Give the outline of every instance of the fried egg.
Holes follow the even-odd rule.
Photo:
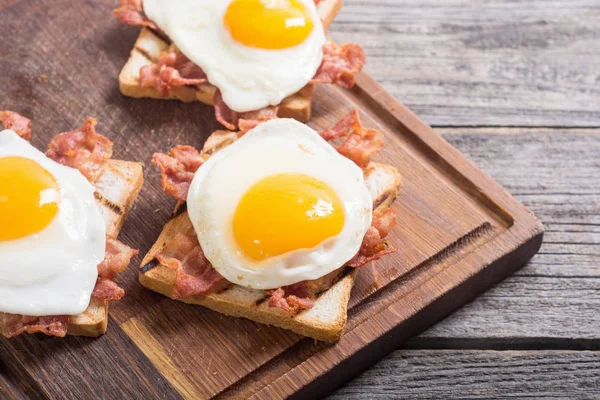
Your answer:
[[[322,61],[325,38],[324,29],[313,0],[144,0],[144,11],[188,58],[203,69],[210,83],[220,90],[224,102],[233,110],[239,112],[257,110],[267,106],[280,104],[284,98],[303,88],[314,76]]]
[[[237,141],[210,157],[197,171],[190,186],[187,201],[189,215],[205,255],[219,273],[229,281],[242,286],[258,289],[270,289],[319,278],[344,265],[358,252],[372,219],[372,199],[364,180],[363,171],[351,161],[341,155],[313,129],[292,119],[275,119],[260,124]]]
[[[35,316],[79,314],[87,308],[98,276],[97,265],[104,259],[106,227],[99,208],[94,198],[94,188],[79,171],[59,164],[47,157],[11,130],[0,131],[0,312]]]

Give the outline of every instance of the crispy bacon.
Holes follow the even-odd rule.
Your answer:
[[[355,77],[362,69],[366,61],[365,53],[361,46],[354,44],[348,44],[338,45],[328,40],[323,47],[323,57],[322,62],[315,75],[309,83],[334,84],[346,88],[352,88],[355,83]]]
[[[176,87],[190,85],[198,85],[207,82],[206,75],[202,69],[191,61],[172,44],[168,49],[160,54],[157,63],[145,66],[140,69],[140,84],[142,88],[155,87],[162,97],[168,97],[170,93],[171,88]]]
[[[101,164],[112,156],[112,142],[105,137],[97,133],[94,128],[97,124],[96,119],[89,117],[81,128],[55,136],[49,144],[46,154],[48,157],[59,163],[79,170],[91,183],[95,183],[100,178],[104,171]]]
[[[269,307],[276,307],[281,308],[289,312],[296,312],[312,308],[318,295],[332,286],[342,273],[345,268],[342,267],[320,278],[313,280],[302,281],[291,285],[276,289],[271,292],[271,297],[269,300]]]
[[[358,110],[356,109],[350,112],[335,125],[334,128],[320,132],[320,135],[326,140],[331,142],[343,137],[346,141],[335,147],[339,153],[353,161],[363,169],[369,164],[371,156],[381,150],[384,144],[383,139],[383,135],[378,130],[368,130],[363,127],[360,119]]]
[[[239,113],[232,110],[226,105],[222,98],[220,91],[216,90],[213,98],[216,118],[223,126],[230,130],[234,130],[238,129],[242,132],[246,132],[251,129],[252,129],[262,122],[272,119],[277,117],[279,106],[271,106],[265,107],[259,110]]]
[[[138,252],[138,250],[133,249],[119,241],[107,235],[106,240],[106,247],[105,258],[98,266],[98,277],[95,288],[92,293],[92,298],[103,301],[112,301],[121,299],[124,294],[124,290],[117,285],[114,281],[115,274],[125,271],[131,260]]]
[[[13,130],[15,132],[21,137],[26,140],[31,140],[31,120],[15,112],[9,111],[0,111],[0,122],[7,129]]]
[[[120,22],[127,25],[136,26],[145,26],[154,30],[159,30],[156,24],[152,21],[148,19],[143,10],[143,0],[121,0],[119,7],[112,12]]]
[[[382,212],[374,214],[372,224],[364,238],[360,249],[357,255],[353,259],[349,261],[347,265],[356,268],[361,266],[367,263],[378,259],[387,254],[393,253],[396,250],[388,245],[385,239],[391,230],[396,224],[396,216],[394,211],[390,207]]]
[[[269,300],[269,307],[280,308],[288,312],[297,312],[308,309],[312,308],[314,306],[315,300],[310,298],[305,298],[299,297],[295,295],[288,295],[284,288],[279,288],[271,291],[271,296]]]
[[[156,257],[159,262],[169,268],[176,270],[176,274],[175,289],[172,298],[177,299],[184,298],[196,295],[203,295],[211,292],[215,292],[231,284],[221,276],[212,266],[205,256],[195,236],[189,236],[178,232],[177,234]]]
[[[11,338],[19,335],[23,333],[29,333],[31,334],[39,332],[43,333],[49,336],[62,337],[66,336],[70,317],[65,315],[61,316],[44,316],[40,317],[26,316],[14,314],[0,313],[0,334],[7,338]]]
[[[139,251],[131,248],[119,241],[107,235],[106,240],[106,251],[104,260],[98,265],[98,274],[101,278],[114,279],[115,274],[121,272],[125,271],[131,260]]]
[[[190,184],[195,173],[205,160],[196,149],[190,146],[186,146],[178,145],[170,150],[168,154],[159,153],[155,153],[152,158],[152,162],[160,168],[162,187],[165,192],[177,200],[182,201],[186,201]]]
[[[113,301],[120,300],[124,295],[124,290],[117,285],[113,280],[106,278],[98,278],[95,286],[91,296],[94,299],[102,301]]]

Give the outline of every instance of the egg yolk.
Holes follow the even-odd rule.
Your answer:
[[[313,29],[314,24],[304,4],[298,0],[234,0],[229,4],[224,17],[224,23],[234,40],[247,46],[271,50],[290,48],[300,44],[309,36]]]
[[[58,185],[54,177],[46,170],[33,160],[21,157],[2,157],[0,161],[0,241],[5,241],[19,239],[36,233],[48,226],[58,213]]]
[[[235,212],[233,222],[233,231],[236,242],[246,256],[258,261],[299,249],[311,249],[323,241],[340,233],[344,225],[345,215],[344,207],[334,190],[321,181],[305,174],[277,174],[265,178],[254,184],[243,196]]]

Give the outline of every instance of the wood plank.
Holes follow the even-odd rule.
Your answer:
[[[399,398],[424,399],[552,398],[569,399],[597,399],[600,392],[600,356],[598,352],[581,351],[467,351],[398,350],[346,386],[337,391],[327,399],[331,400],[352,398],[356,399]]]
[[[422,337],[444,341],[448,338],[474,339],[494,339],[505,338],[508,342],[514,338],[546,338],[569,339],[573,341],[592,340],[600,343],[598,328],[600,324],[600,278],[522,277],[510,278],[494,287],[437,325],[423,333]]]
[[[467,306],[423,334],[419,343],[428,345],[444,343],[450,346],[461,340],[508,339],[523,338],[532,340],[538,338],[568,346],[590,346],[600,340],[597,328],[600,324],[600,297],[597,290],[600,280],[600,191],[600,179],[598,159],[600,152],[600,130],[530,129],[491,129],[444,129],[440,131],[448,141],[464,152],[471,160],[504,185],[538,215],[546,225],[546,238],[539,253],[515,276],[501,283]]]
[[[113,321],[109,321],[110,327],[106,334],[99,339],[74,337],[58,338],[50,338],[39,335],[23,335],[11,340],[0,339],[0,353],[5,364],[0,370],[2,376],[19,386],[19,390],[13,392],[18,398],[20,391],[24,397],[37,396],[52,398],[132,398],[143,397],[152,398],[158,395],[165,399],[176,399],[180,398],[162,375],[147,361],[142,353]]]
[[[597,49],[600,38],[600,2],[593,0],[561,1],[450,0],[446,1],[424,0],[413,1],[381,0],[375,1],[345,0],[343,10],[332,26],[331,33],[336,40],[362,44],[368,53],[366,71],[395,96],[431,125],[460,126],[492,125],[497,126],[600,126],[600,115],[597,111],[600,104],[600,73],[596,66],[600,64],[600,53]]]
[[[533,129],[512,128],[448,129],[438,130],[447,141],[462,151],[468,158],[496,180],[530,209],[544,222],[546,230],[544,243],[540,252],[528,265],[517,273],[521,275],[600,277],[600,251],[597,245],[600,241],[600,165],[598,159],[600,152],[600,129]]]

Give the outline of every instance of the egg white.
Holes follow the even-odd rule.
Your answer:
[[[144,10],[147,16],[157,24],[189,59],[202,68],[207,75],[208,81],[219,89],[225,103],[233,110],[239,112],[257,110],[267,106],[280,104],[284,98],[300,90],[313,78],[322,61],[325,38],[324,29],[313,0],[302,0],[314,23],[313,31],[304,42],[291,48],[278,50],[268,50],[255,48],[243,45],[233,39],[223,23],[223,18],[230,1],[216,0],[144,0]]]
[[[215,269],[229,281],[245,287],[260,289],[270,289],[319,278],[340,267],[350,260],[359,250],[372,219],[372,199],[364,180],[363,171],[354,163],[341,155],[312,129],[292,119],[275,119],[261,124],[234,143],[214,155],[199,168],[192,181],[187,200],[188,212],[204,253]],[[309,175],[324,182],[335,191],[345,207],[345,223],[339,234],[324,241],[314,248],[297,250],[260,261],[253,260],[244,255],[235,241],[233,230],[233,216],[242,197],[253,184],[266,177],[283,173],[297,173]]]
[[[58,200],[59,211],[53,221],[40,232],[23,238],[9,241],[0,241],[0,312],[35,316],[58,315],[75,315],[81,313],[88,307],[98,274],[97,265],[104,259],[106,230],[104,220],[94,197],[94,188],[78,170],[61,165],[48,158],[11,130],[5,130],[0,133],[0,158],[11,156],[25,157],[36,162],[53,176],[59,185]]]

